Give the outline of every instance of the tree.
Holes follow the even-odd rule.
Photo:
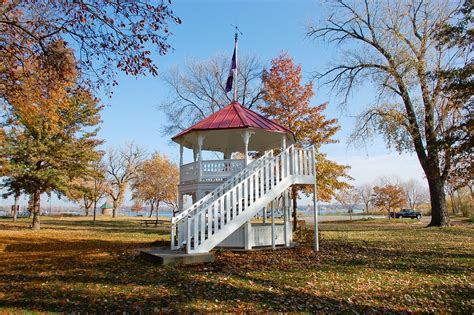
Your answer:
[[[93,221],[95,222],[96,218],[97,202],[105,196],[107,188],[107,183],[105,177],[105,169],[103,163],[100,161],[94,161],[91,166],[91,171],[82,178],[79,178],[73,182],[72,187],[67,194],[69,199],[77,203],[82,203],[84,207],[86,216],[88,216],[91,208],[93,209]]]
[[[132,213],[133,212],[138,212],[142,210],[143,210],[143,205],[139,202],[135,201],[131,208]]]
[[[468,200],[469,207],[472,207],[473,190],[472,188],[474,182],[471,175],[470,164],[472,163],[469,158],[463,161],[463,164],[455,169],[449,174],[445,188],[446,192],[449,196],[450,200],[450,204],[453,214],[458,214],[462,210],[463,206],[462,200]],[[467,194],[468,190],[470,193],[468,198]],[[464,195],[464,198],[461,196]]]
[[[72,46],[77,47],[76,55],[78,66],[87,79],[93,78],[99,87],[117,83],[114,79],[117,70],[133,75],[139,75],[147,73],[157,74],[157,66],[152,57],[152,49],[161,55],[165,55],[169,50],[168,37],[170,33],[168,23],[181,23],[165,1],[159,1],[155,4],[151,1],[95,1],[85,0],[73,1],[59,0],[55,1],[41,0],[25,0],[21,1],[4,1],[0,9],[0,40],[1,44],[0,55],[1,59],[6,56],[16,59],[19,64],[24,64],[28,59],[47,54],[50,43],[63,39],[70,42]]]
[[[19,201],[21,193],[21,187],[13,185],[11,186],[10,186],[7,192],[1,195],[5,199],[9,197],[9,196],[13,196],[14,198],[14,203],[11,214],[13,222],[16,222],[19,208]]]
[[[462,104],[468,109],[472,110],[474,100],[471,98],[474,93],[473,75],[474,69],[474,61],[470,56],[472,52],[472,43],[474,40],[474,33],[472,27],[474,20],[472,13],[474,6],[471,0],[464,0],[464,2],[456,13],[458,18],[454,20],[454,24],[450,21],[441,25],[435,37],[440,43],[459,50],[459,54],[465,58],[464,62],[454,63],[447,68],[437,73],[437,76],[444,78],[443,92],[448,95],[451,100]],[[472,118],[470,122],[472,127]]]
[[[425,201],[425,196],[426,196],[424,187],[420,184],[420,182],[414,179],[411,179],[401,184],[404,191],[406,199],[408,204],[411,209],[416,209],[417,205],[421,204],[420,203]]]
[[[366,183],[356,187],[356,191],[358,192],[361,201],[364,205],[365,210],[366,214],[368,214],[372,203],[372,198],[373,190],[372,185]]]
[[[77,179],[73,184],[73,188],[68,191],[67,196],[68,199],[78,204],[82,204],[83,207],[85,212],[85,216],[89,216],[89,212],[93,204],[92,200],[89,197],[90,189],[88,186],[88,184],[85,179]]]
[[[14,223],[15,221],[16,223],[18,214],[19,209],[19,205],[20,193],[18,192],[17,191],[14,195],[14,201],[12,217]]]
[[[108,182],[106,178],[106,167],[102,161],[98,161],[93,164],[93,170],[91,176],[92,186],[90,192],[89,198],[93,201],[93,222],[96,223],[97,208],[97,204],[101,199],[105,197],[108,190],[109,192]]]
[[[361,196],[357,190],[352,188],[347,188],[349,189],[340,190],[340,191],[336,193],[335,197],[336,201],[342,205],[348,212],[350,215],[350,220],[352,220],[352,216],[356,207],[360,204],[361,200]]]
[[[338,0],[333,12],[322,25],[312,26],[308,29],[308,35],[312,38],[325,38],[338,45],[351,44],[350,49],[339,49],[345,53],[340,61],[318,76],[347,97],[357,85],[368,80],[374,81],[379,89],[378,102],[360,115],[353,135],[354,139],[366,139],[376,133],[381,133],[389,146],[393,146],[399,151],[415,151],[428,181],[432,211],[430,226],[444,226],[449,224],[444,187],[448,174],[459,148],[464,147],[469,138],[467,130],[467,109],[451,99],[442,91],[446,80],[442,73],[456,63],[463,62],[463,50],[439,41],[437,35],[442,26],[455,19],[459,6],[457,2],[438,0],[429,1],[419,0],[393,1],[365,1],[353,3],[343,0]]]
[[[383,186],[375,186],[373,189],[373,202],[375,206],[380,207],[387,210],[390,220],[390,215],[394,210],[394,209],[402,207],[406,201],[405,196],[403,190],[400,186],[391,184],[387,184]]]
[[[168,99],[159,106],[168,118],[168,123],[163,128],[164,134],[173,134],[185,129],[224,107],[232,101],[232,95],[225,91],[227,78],[231,59],[224,55],[219,55],[203,61],[189,61],[182,68],[176,67],[172,68],[162,77],[170,92]],[[244,106],[251,108],[259,104],[262,98],[261,83],[261,65],[255,57],[247,56],[241,56],[239,62],[237,78],[238,90],[238,101]]]
[[[178,167],[165,156],[158,153],[155,153],[150,159],[145,161],[141,166],[137,176],[133,180],[131,186],[133,193],[131,198],[139,202],[144,202],[150,205],[151,209],[148,217],[152,216],[154,208],[156,207],[156,216],[158,220],[159,208],[161,202],[175,203],[177,199],[177,189],[179,182],[179,172]]]
[[[124,201],[125,193],[129,184],[139,173],[140,168],[145,156],[144,150],[132,143],[119,150],[112,149],[108,152],[105,164],[108,185],[107,186],[107,193],[112,201],[113,212],[112,217],[115,218],[117,210]]]
[[[327,103],[316,106],[311,106],[310,101],[314,94],[311,81],[302,85],[302,70],[300,66],[295,64],[292,58],[288,54],[284,53],[272,60],[270,71],[264,70],[262,75],[264,104],[258,106],[258,109],[272,119],[294,132],[297,144],[302,146],[314,145],[316,153],[318,180],[318,199],[326,201],[330,201],[337,190],[350,187],[344,180],[351,179],[347,174],[348,166],[340,165],[327,159],[325,154],[319,151],[322,145],[337,142],[333,137],[340,128],[337,123],[337,119],[327,119],[324,114]],[[297,202],[299,187],[294,186],[292,190],[294,230],[297,228]],[[308,193],[311,188],[305,188]]]
[[[71,182],[89,172],[91,162],[100,158],[95,147],[102,142],[95,138],[98,130],[97,126],[100,122],[100,111],[102,107],[87,89],[77,86],[76,81],[78,76],[72,51],[61,41],[48,45],[48,57],[26,60],[23,69],[18,72],[16,68],[8,69],[17,79],[9,81],[7,86],[2,86],[4,94],[5,114],[0,124],[4,137],[0,147],[0,156],[6,161],[4,171],[5,177],[2,184],[9,194],[25,193],[30,195],[33,220],[32,229],[40,229],[40,199],[42,193],[66,194],[71,187]],[[55,71],[60,68],[61,72]]]

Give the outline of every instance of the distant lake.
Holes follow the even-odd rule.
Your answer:
[[[121,211],[121,214],[133,217],[148,217],[149,215],[149,210],[135,211],[127,210],[123,210],[125,211]],[[159,212],[159,217],[163,217],[170,218],[172,217],[172,213],[171,209],[160,209]],[[152,217],[156,217],[156,213],[154,210]]]

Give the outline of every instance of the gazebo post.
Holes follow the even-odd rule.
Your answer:
[[[272,243],[272,249],[274,250],[276,249],[275,240],[275,218],[274,213],[275,203],[274,199],[271,203],[271,220],[272,218],[271,225],[271,234],[272,240],[271,245]]]
[[[180,167],[182,166],[184,161],[183,158],[183,154],[184,148],[182,144],[180,144]]]
[[[285,246],[288,247],[289,247],[289,238],[288,219],[288,215],[287,211],[288,207],[287,208],[288,198],[288,194],[286,189],[283,194],[283,200],[282,205],[283,205],[284,223],[284,227],[283,225],[284,231],[284,238]]]
[[[244,130],[243,134],[242,132],[242,137],[244,142],[244,146],[245,162],[245,166],[249,165],[248,164],[248,146],[250,138],[252,134],[249,130]]]
[[[178,195],[178,208],[179,212],[183,211],[183,193],[179,192]]]
[[[317,188],[316,167],[315,150],[313,146],[312,153],[312,162],[313,166],[314,182],[313,195],[314,217],[314,231],[315,235],[314,244],[314,249],[315,251],[319,251],[319,234],[318,219],[318,215],[317,194]]]
[[[198,137],[198,177],[198,181],[199,183],[202,179],[202,148],[205,136],[201,134],[199,134]],[[198,199],[200,199],[199,197],[198,195]]]
[[[286,135],[283,135],[281,141],[281,149],[284,150],[286,149]]]
[[[198,153],[197,149],[193,146],[193,161],[196,162],[197,160]]]

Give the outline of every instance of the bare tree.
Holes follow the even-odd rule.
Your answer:
[[[352,220],[352,216],[356,207],[360,204],[361,200],[361,196],[357,190],[353,188],[348,188],[350,189],[345,189],[338,192],[335,197],[336,201],[342,205],[348,212],[350,215],[350,220]]]
[[[407,0],[369,1],[351,2],[343,0],[336,0],[333,12],[323,24],[309,27],[308,34],[311,38],[324,38],[337,45],[351,44],[350,50],[341,49],[344,55],[340,62],[318,76],[344,95],[346,99],[356,85],[368,80],[373,81],[380,89],[378,102],[361,114],[353,135],[353,139],[365,139],[377,133],[382,133],[389,145],[400,151],[414,150],[425,173],[429,185],[432,214],[430,226],[444,226],[449,224],[444,187],[451,165],[456,159],[457,147],[461,147],[468,137],[465,106],[450,101],[443,92],[444,77],[438,74],[449,68],[454,62],[464,62],[462,54],[464,50],[439,42],[436,35],[440,27],[447,24],[456,17],[460,4],[454,1],[442,0]]]
[[[373,190],[372,185],[366,183],[356,187],[356,191],[358,192],[361,201],[364,205],[365,210],[366,214],[368,214],[372,203],[372,198]]]
[[[420,182],[414,179],[411,179],[401,184],[401,186],[403,189],[405,193],[406,199],[408,204],[411,209],[416,209],[417,205],[418,205],[426,200],[426,191],[424,187],[422,186]]]
[[[173,134],[186,128],[229,104],[232,100],[233,93],[226,93],[225,88],[230,66],[230,59],[225,55],[219,55],[203,61],[189,61],[182,67],[175,66],[164,75],[163,79],[170,91],[168,99],[160,105],[160,109],[165,113],[168,119],[168,124],[163,127],[163,133],[168,134]],[[238,101],[244,106],[249,108],[256,107],[262,98],[261,79],[262,66],[255,56],[241,56],[238,61]]]
[[[128,185],[137,175],[139,171],[141,163],[145,160],[145,151],[141,148],[132,143],[123,148],[118,150],[113,149],[109,150],[106,159],[106,170],[108,185],[107,193],[112,201],[113,213],[112,217],[116,218],[116,210],[122,205]]]

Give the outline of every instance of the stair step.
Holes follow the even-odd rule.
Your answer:
[[[188,254],[181,250],[170,250],[168,247],[164,248],[142,249],[140,251],[140,256],[147,260],[163,265],[179,265],[200,264],[214,262],[214,255],[211,253],[198,253]]]

